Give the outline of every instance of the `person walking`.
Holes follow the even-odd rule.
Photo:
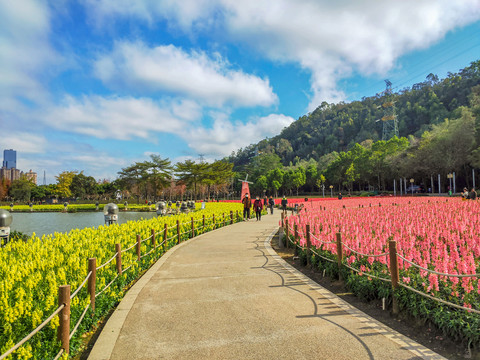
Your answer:
[[[472,188],[469,194],[468,198],[471,200],[476,200],[477,198],[477,194],[474,188]]]
[[[288,201],[286,197],[286,196],[283,196],[282,200],[281,201],[282,209],[285,213],[287,210]]]
[[[243,213],[244,221],[248,221],[250,217],[250,209],[252,205],[248,192],[242,200],[242,202],[244,206],[244,211]]]
[[[269,204],[270,210],[272,215],[273,214],[273,210],[274,208],[275,202],[272,196],[271,195],[269,200]]]
[[[263,209],[263,204],[262,199],[261,201],[258,195],[255,200],[253,205],[256,215],[256,220],[259,221],[261,220],[261,213]]]

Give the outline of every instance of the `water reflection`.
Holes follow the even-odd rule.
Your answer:
[[[34,232],[38,236],[45,234],[50,234],[56,232],[67,232],[76,228],[81,229],[87,227],[97,227],[104,224],[104,213],[99,211],[99,212],[60,213],[12,213],[13,217],[13,222],[11,226],[11,231],[19,231],[30,235]],[[118,218],[118,223],[125,223],[129,221],[144,219],[150,219],[156,217],[156,212],[120,212]]]

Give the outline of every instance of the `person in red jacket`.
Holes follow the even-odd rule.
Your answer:
[[[262,199],[261,201],[258,195],[255,200],[253,205],[256,215],[256,217],[257,221],[261,220],[261,213],[263,209],[263,204]]]

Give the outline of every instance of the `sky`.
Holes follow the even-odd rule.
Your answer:
[[[75,0],[0,0],[0,150],[12,148],[17,151],[17,167],[24,171],[37,171],[40,185],[46,172],[46,183],[54,183],[56,175],[63,171],[81,171],[98,179],[114,179],[122,168],[155,154],[175,162],[203,157],[208,160],[221,159],[240,148],[278,134],[298,118],[312,111],[324,101],[330,103],[354,101],[384,91],[387,78],[397,91],[424,80],[430,72],[442,78],[480,59],[480,0],[337,0]]]

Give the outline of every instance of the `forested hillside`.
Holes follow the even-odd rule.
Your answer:
[[[400,177],[417,177],[416,182],[431,186],[431,176],[443,175],[455,171],[462,185],[471,185],[471,169],[480,166],[479,136],[480,90],[480,59],[457,73],[449,73],[446,79],[440,80],[433,74],[429,74],[424,82],[416,84],[411,88],[403,89],[392,94],[396,112],[400,139],[394,139],[388,142],[381,141],[383,108],[386,98],[384,93],[349,103],[329,104],[325,102],[311,113],[301,117],[277,136],[239,150],[227,159],[235,164],[234,170],[252,175],[256,191],[266,190],[273,193],[277,190],[288,193],[293,190],[318,191],[321,184],[334,185],[336,189],[359,190],[373,187],[380,190],[393,188],[393,179]],[[275,169],[279,170],[276,176],[272,176]]]

